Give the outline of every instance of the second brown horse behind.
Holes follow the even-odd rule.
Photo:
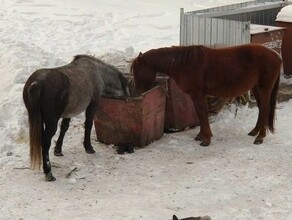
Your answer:
[[[212,133],[209,125],[207,108],[206,95],[221,97],[237,97],[251,89],[257,102],[259,113],[256,125],[248,134],[252,136],[257,136],[253,144],[261,144],[266,134],[268,128],[273,134],[274,130],[274,124],[276,100],[279,84],[279,79],[282,60],[276,52],[264,46],[257,44],[249,44],[245,45],[216,49],[209,48],[204,46],[189,46],[169,47],[150,50],[143,54],[141,53],[133,62],[131,68],[134,77],[136,89],[141,93],[152,87],[158,72],[166,74],[173,78],[183,91],[190,95],[193,102],[200,121],[200,130],[195,139],[201,142],[202,147],[210,145]]]

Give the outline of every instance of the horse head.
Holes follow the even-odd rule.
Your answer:
[[[140,52],[139,56],[135,59],[134,60],[131,66],[131,73],[132,73],[134,77],[134,81],[136,89],[138,93],[142,93],[148,90],[153,86],[155,79],[157,71],[147,63],[143,56],[144,55]]]

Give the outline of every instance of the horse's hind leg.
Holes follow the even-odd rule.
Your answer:
[[[261,106],[259,94],[257,85],[256,87],[253,88],[252,91],[254,97],[255,97],[259,111],[259,114],[255,128],[251,130],[248,134],[250,136],[254,136],[258,135],[260,129],[259,125],[261,113]]]
[[[270,108],[269,104],[271,93],[271,92],[269,89],[259,88],[258,92],[259,96],[259,105],[260,103],[258,121],[256,126],[259,130],[259,133],[254,142],[254,144],[260,144],[262,143],[265,136],[266,136],[266,132],[268,124],[268,119]]]
[[[93,120],[95,112],[97,107],[97,103],[95,102],[91,102],[89,106],[87,108],[85,114],[86,118],[85,123],[85,127],[84,142],[84,146],[86,153],[91,154],[95,153],[95,152],[91,144],[91,131],[93,124]]]
[[[57,120],[54,120],[50,122],[45,122],[45,129],[43,134],[42,143],[42,147],[43,165],[43,170],[45,174],[46,181],[52,181],[56,180],[51,171],[51,164],[49,158],[49,151],[51,144],[52,137],[53,137],[56,132],[57,128]]]
[[[57,156],[64,156],[62,152],[62,147],[65,134],[67,131],[69,127],[70,119],[71,118],[64,118],[62,121],[60,128],[60,133],[58,138],[56,144],[54,151],[54,155]]]

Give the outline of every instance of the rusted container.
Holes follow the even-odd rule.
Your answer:
[[[284,74],[291,77],[292,75],[292,22],[287,22],[277,21],[276,24],[280,27],[286,28],[284,36],[282,42],[282,46],[281,50],[283,62],[283,66]]]
[[[188,94],[184,93],[177,85],[173,79],[168,79],[167,83],[168,87],[167,98],[166,98],[165,121],[165,130],[168,131],[181,131],[188,127],[193,127],[199,124],[199,120],[194,106],[192,101]]]
[[[166,99],[165,96],[165,86],[162,84],[157,86],[137,97],[120,97],[102,96],[101,102],[95,115],[94,121],[97,138],[98,141],[108,144],[120,145],[131,144],[135,147],[143,147],[154,141],[159,139],[163,136],[164,132],[165,104]]]
[[[258,43],[262,44],[267,47],[274,50],[280,54],[281,52],[281,48],[283,36],[284,36],[285,28],[272,26],[262,25],[256,25],[255,24],[251,25],[250,33],[251,35],[251,43]]]

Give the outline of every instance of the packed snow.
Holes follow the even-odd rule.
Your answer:
[[[288,6],[283,7],[279,13],[278,13],[276,21],[287,22],[291,23],[292,21],[292,5],[288,5]]]
[[[225,220],[233,219],[242,220],[250,219],[279,220],[292,219],[292,131],[292,101],[278,104],[275,134],[269,134],[262,145],[253,145],[253,138],[246,135],[256,123],[258,109],[231,105],[220,112],[211,125],[213,135],[212,144],[208,147],[200,147],[194,138],[200,128],[172,134],[166,134],[159,140],[142,149],[136,149],[134,154],[117,155],[114,146],[102,144],[96,141],[94,128],[92,132],[93,146],[97,153],[93,155],[87,155],[83,148],[83,115],[73,119],[64,142],[64,157],[54,157],[51,149],[52,170],[57,180],[53,182],[45,182],[42,172],[29,170],[29,158],[27,113],[22,100],[22,89],[27,78],[34,70],[45,67],[55,67],[69,63],[75,54],[86,54],[95,55],[126,72],[132,59],[141,51],[164,46],[179,45],[179,11],[181,7],[188,11],[241,2],[243,0],[151,0],[143,1],[129,0],[125,1],[117,0],[88,0],[84,1],[72,0],[0,0],[0,68],[1,72],[0,89],[0,183],[0,219],[66,219],[157,220],[170,219],[174,213],[179,217],[210,215],[212,219]]]

